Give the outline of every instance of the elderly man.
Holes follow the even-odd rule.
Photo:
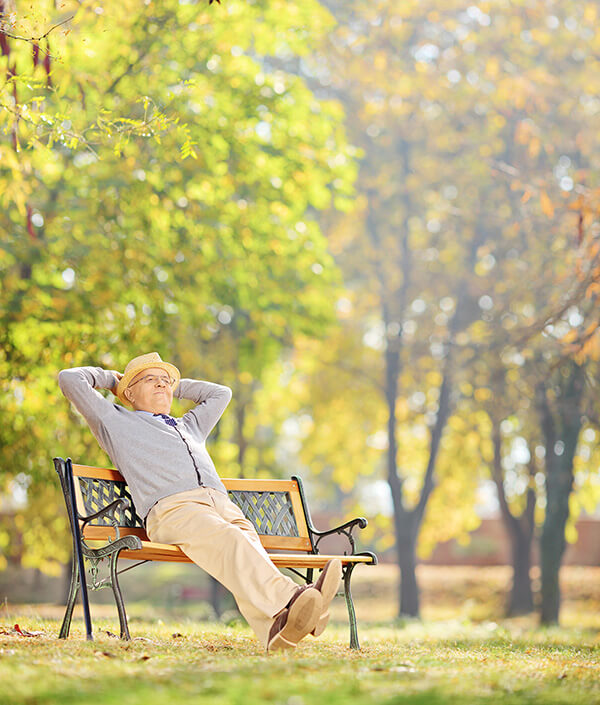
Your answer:
[[[264,646],[269,650],[294,648],[309,632],[318,637],[329,619],[328,607],[339,587],[342,570],[340,560],[329,561],[315,584],[301,587],[278,571],[263,547],[253,526],[230,500],[205,446],[205,441],[231,399],[231,391],[228,387],[204,381],[180,378],[179,370],[173,365],[163,361],[157,353],[149,353],[130,360],[123,374],[96,367],[85,367],[62,370],[59,375],[60,389],[84,417],[97,440],[127,481],[138,513],[144,520],[150,541],[178,545],[184,553],[232,592],[240,610]],[[193,401],[196,406],[179,418],[170,417],[173,396]],[[108,389],[131,409],[112,403],[95,389]]]

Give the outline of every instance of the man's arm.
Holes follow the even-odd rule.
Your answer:
[[[175,398],[186,399],[195,402],[197,406],[184,415],[184,419],[198,431],[204,441],[221,416],[232,397],[232,390],[225,386],[204,381],[188,379],[181,379],[180,383],[174,393]]]
[[[81,367],[62,370],[58,376],[58,380],[60,388],[65,397],[74,404],[77,409],[85,418],[97,439],[103,416],[114,411],[114,404],[96,391],[96,389],[115,389],[118,382],[117,374],[98,367]]]

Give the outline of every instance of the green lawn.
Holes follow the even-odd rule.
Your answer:
[[[541,630],[510,623],[451,621],[384,626],[369,623],[361,629],[362,651],[354,652],[347,649],[347,627],[339,623],[330,627],[318,641],[308,637],[293,653],[264,654],[245,625],[228,627],[213,623],[131,619],[134,640],[127,644],[105,633],[115,628],[115,620],[95,619],[96,640],[86,643],[80,619],[75,622],[72,636],[66,642],[56,639],[59,621],[38,616],[33,611],[22,615],[4,612],[0,619],[0,704],[90,703],[131,705],[172,702],[248,705],[269,702],[285,705],[393,703],[455,704],[563,703],[589,705],[600,702],[600,640],[596,630],[557,629]],[[23,637],[12,630],[15,622],[23,629],[42,631],[40,636]]]
[[[347,617],[344,600],[338,597],[332,605],[333,623],[318,641],[307,637],[294,653],[265,655],[246,626],[232,621],[230,627],[209,620],[213,612],[196,594],[186,601],[180,588],[202,584],[199,569],[157,564],[124,574],[132,642],[126,644],[106,633],[117,631],[118,622],[110,590],[92,594],[95,641],[86,643],[79,606],[69,641],[56,639],[64,608],[57,604],[14,604],[20,595],[27,600],[25,584],[0,606],[0,705],[93,703],[99,705],[151,705],[155,703],[234,704],[274,703],[283,705],[398,704],[506,705],[516,703],[600,705],[600,568],[566,568],[561,572],[564,597],[560,628],[539,629],[536,615],[508,620],[501,617],[511,574],[509,568],[451,568],[420,566],[424,622],[395,623],[397,570],[386,564],[357,571],[354,589],[362,651],[349,651]],[[42,632],[39,636],[23,637],[12,629],[17,622],[22,629]],[[37,593],[52,600],[44,582]]]

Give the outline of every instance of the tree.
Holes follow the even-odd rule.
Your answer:
[[[565,529],[569,514],[569,499],[573,484],[573,462],[583,422],[582,409],[584,378],[582,367],[573,361],[562,366],[557,372],[555,385],[540,382],[538,389],[538,406],[546,449],[546,509],[541,541],[542,590],[541,617],[543,623],[557,622],[560,604],[559,569],[566,546]]]
[[[581,56],[593,52],[594,3],[567,5],[553,15],[544,2],[500,8],[489,3],[466,9],[459,3],[327,3],[340,23],[322,50],[322,58],[305,68],[326,95],[335,94],[347,106],[349,135],[362,152],[358,189],[362,196],[354,213],[335,226],[326,224],[351,297],[363,298],[361,336],[367,328],[379,330],[380,363],[371,369],[385,382],[371,387],[386,409],[386,473],[394,504],[396,548],[401,574],[399,613],[417,616],[419,605],[415,571],[417,538],[434,490],[444,433],[452,416],[492,398],[498,356],[515,369],[530,339],[583,300],[585,288],[578,279],[572,214],[568,209],[580,166],[592,181],[598,178],[594,158],[593,109],[588,108],[594,76],[581,70]],[[401,463],[399,407],[414,394],[414,383],[430,406],[422,415],[429,437],[429,447],[420,467],[420,492],[407,491],[413,472]],[[414,373],[424,357],[435,371],[436,386]]]
[[[63,367],[90,363],[118,369],[141,350],[155,349],[181,363],[190,361],[189,346],[203,341],[203,351],[217,359],[229,338],[227,331],[235,327],[245,360],[240,372],[251,370],[257,380],[297,331],[318,333],[330,317],[328,295],[337,274],[312,213],[348,199],[354,174],[340,119],[341,108],[333,102],[317,101],[300,78],[264,69],[264,52],[308,51],[301,23],[318,35],[331,20],[314,2],[298,10],[284,4],[230,2],[218,18],[211,10],[172,2],[150,5],[106,2],[100,9],[79,5],[67,37],[58,31],[52,50],[51,81],[36,81],[41,66],[32,67],[28,43],[11,40],[1,69],[16,61],[18,82],[10,80],[1,94],[4,107],[16,86],[19,98],[3,112],[0,175],[2,245],[0,260],[3,294],[0,316],[0,369],[3,381],[2,412],[11,421],[2,428],[0,453],[3,491],[12,496],[16,484],[27,490],[27,526],[20,507],[4,531],[24,531],[24,563],[55,571],[67,550],[46,551],[43,542],[55,544],[64,534],[64,521],[36,523],[45,511],[63,517],[50,463],[51,454],[68,454],[98,465],[107,462],[80,420],[57,397],[56,372]],[[202,361],[202,369],[211,369],[211,359]],[[17,542],[3,541],[9,552]]]

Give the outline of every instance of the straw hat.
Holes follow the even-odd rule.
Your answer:
[[[169,363],[163,361],[157,351],[134,357],[126,366],[124,373],[117,386],[116,396],[124,403],[131,405],[131,403],[124,394],[125,391],[135,376],[146,369],[157,368],[165,370],[173,380],[172,388],[175,389],[180,381],[180,373],[177,367]]]

